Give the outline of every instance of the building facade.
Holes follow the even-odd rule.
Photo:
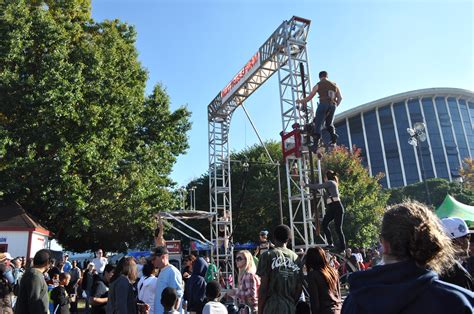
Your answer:
[[[474,158],[474,92],[466,90],[451,88],[433,88],[407,92],[384,98],[352,109],[337,115],[335,119],[335,125],[339,136],[338,143],[351,148],[355,146],[361,149],[362,161],[372,176],[381,172],[385,174],[381,182],[384,187],[391,188],[407,185],[422,181],[422,164],[424,168],[426,178],[444,178],[450,180],[458,176],[463,159],[467,157]],[[426,141],[420,143],[419,151],[408,143],[409,135],[406,128],[412,128],[416,122],[424,122],[426,127]]]

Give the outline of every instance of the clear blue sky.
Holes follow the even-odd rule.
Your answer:
[[[343,0],[290,0],[92,0],[93,18],[97,21],[117,18],[135,26],[138,33],[136,45],[140,60],[149,73],[148,93],[158,81],[165,85],[172,101],[172,109],[185,104],[192,113],[192,129],[189,134],[190,147],[186,155],[180,156],[171,176],[181,186],[206,172],[208,167],[208,146],[207,105],[234,76],[280,24],[294,15],[312,20],[307,44],[312,82],[316,82],[317,72],[327,70],[331,79],[338,82],[344,98],[338,113],[362,104],[401,92],[429,87],[452,87],[474,90],[474,8],[472,0],[375,0],[371,1]],[[281,128],[278,82],[276,75],[248,99],[246,107],[264,140],[278,139]],[[259,141],[240,107],[233,116],[230,136],[231,150],[238,151]]]

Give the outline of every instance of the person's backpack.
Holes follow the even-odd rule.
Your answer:
[[[88,273],[88,272],[87,270],[85,273],[84,271],[84,274],[82,278],[81,287],[84,291],[87,290]]]
[[[15,283],[12,290],[13,290],[13,294],[16,296],[19,296],[20,288],[20,282],[18,281],[19,282]]]
[[[12,292],[12,288],[11,286],[5,278],[1,277],[0,280],[0,298],[3,298]]]

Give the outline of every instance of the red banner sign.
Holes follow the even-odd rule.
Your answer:
[[[227,99],[227,96],[230,96],[230,92],[233,91],[238,88],[241,84],[243,80],[242,79],[247,76],[247,77],[255,71],[260,65],[260,63],[259,52],[257,52],[247,63],[230,82],[221,92],[221,96],[222,102],[225,102],[225,99]]]
[[[166,241],[166,246],[169,253],[170,254],[180,254],[181,252],[181,242],[178,240],[169,240],[171,241]]]

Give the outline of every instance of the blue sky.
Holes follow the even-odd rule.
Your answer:
[[[343,101],[338,109],[339,113],[362,104],[401,92],[429,87],[452,87],[474,90],[474,6],[472,0],[405,0],[380,0],[376,1],[340,0],[323,1],[319,0],[272,0],[92,0],[92,17],[97,21],[116,18],[135,26],[138,34],[136,45],[140,60],[149,73],[147,93],[160,81],[166,87],[172,101],[172,110],[185,104],[192,113],[192,129],[189,134],[190,147],[186,154],[179,157],[171,176],[179,185],[184,185],[206,172],[208,167],[208,147],[207,106],[216,95],[235,75],[281,23],[294,15],[312,20],[307,44],[311,78],[314,84],[319,70],[327,70],[331,79],[337,82],[342,91]],[[281,124],[277,77],[275,75],[246,101],[246,107],[264,140],[279,139]],[[258,143],[258,139],[240,107],[233,116],[230,134],[230,144],[233,152]]]

